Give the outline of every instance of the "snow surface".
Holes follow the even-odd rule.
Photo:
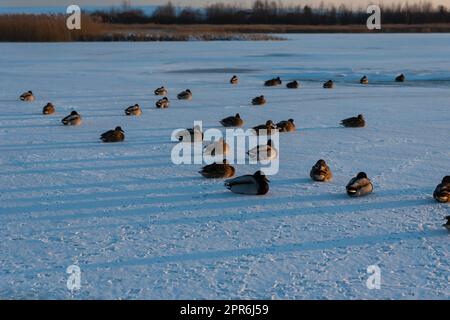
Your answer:
[[[450,35],[289,35],[290,41],[266,42],[79,43],[63,44],[0,44],[0,298],[127,299],[234,299],[238,298],[279,299],[450,299],[450,233],[442,226],[444,216],[450,214],[449,205],[435,202],[431,193],[450,168],[449,132],[450,118]],[[223,180],[207,180],[198,175],[199,165],[175,166],[170,160],[172,130],[193,126],[193,120],[203,120],[205,128],[220,127],[218,120],[240,112],[247,128],[270,120],[279,121],[294,117],[299,131],[280,135],[280,172],[270,178],[270,192],[262,197],[234,195],[223,187]],[[345,183],[362,169],[371,177],[376,191],[368,197],[353,199],[345,195]],[[321,157],[330,164],[335,179],[330,183],[310,182],[309,169]],[[101,144],[98,135],[119,125],[126,131],[126,142],[117,144]],[[263,87],[263,81],[279,74],[283,80],[298,79],[302,85],[299,90]],[[68,291],[66,268],[73,263],[81,267],[81,291]],[[168,110],[155,110],[154,88],[167,85],[172,104]],[[369,290],[366,286],[368,265],[381,267],[381,290]],[[364,113],[368,126],[363,129],[340,128],[339,120]],[[81,127],[62,127],[59,120],[75,108],[85,119]],[[137,102],[144,108],[141,118],[124,116],[123,109]],[[193,92],[193,101],[176,101],[175,94],[189,87]],[[33,89],[37,100],[30,104],[18,101],[19,94]],[[263,107],[250,106],[251,97],[264,94],[269,102]],[[44,116],[39,113],[49,100],[57,107],[56,115]],[[239,164],[236,175],[253,173],[257,167]],[[335,90],[321,89],[323,80],[336,80]],[[398,84],[391,81],[398,73],[405,72],[407,83]],[[241,77],[239,86],[230,86],[227,81],[235,73]],[[371,83],[364,87],[357,82],[366,73]]]

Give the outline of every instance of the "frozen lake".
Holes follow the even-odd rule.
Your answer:
[[[338,35],[288,35],[289,41],[271,42],[194,42],[29,44],[0,44],[0,244],[0,298],[225,299],[380,299],[450,299],[450,234],[442,225],[450,207],[433,201],[432,192],[443,176],[450,174],[449,128],[450,124],[450,34]],[[280,135],[280,173],[270,177],[270,192],[262,197],[240,196],[225,190],[222,180],[206,180],[197,173],[201,165],[172,165],[170,135],[174,129],[192,127],[195,120],[202,120],[205,128],[221,128],[218,120],[239,112],[247,128],[272,120],[295,119],[298,132]],[[376,191],[367,197],[354,199],[345,194],[345,184],[359,171],[367,171]],[[310,181],[309,168],[320,158],[327,160],[335,176],[332,182],[323,184]],[[274,76],[300,80],[301,89],[263,88],[263,81]],[[101,144],[98,135],[119,125],[126,131],[126,142],[116,144]],[[73,293],[66,288],[66,267],[75,264],[81,268],[81,289]],[[163,84],[168,88],[172,106],[166,110],[155,109],[153,90]],[[339,120],[361,113],[366,117],[368,127],[361,129],[340,128]],[[366,286],[370,264],[381,269],[381,289],[369,290]],[[84,122],[80,127],[62,127],[59,120],[75,109],[83,116]],[[122,110],[138,102],[144,110],[141,117],[126,117]],[[190,87],[194,95],[191,101],[176,101],[176,93]],[[26,90],[34,91],[37,101],[27,104],[17,99]],[[251,99],[264,93],[269,103],[262,107],[250,106]],[[41,115],[42,107],[51,100],[58,112],[50,116]],[[258,169],[250,165],[237,165],[236,175],[250,174]],[[322,83],[331,78],[337,83],[334,90],[321,89]],[[241,78],[239,86],[229,86],[228,79],[235,73]],[[408,82],[399,84],[392,81],[397,74],[404,73]],[[371,84],[362,87],[357,80],[366,73]]]

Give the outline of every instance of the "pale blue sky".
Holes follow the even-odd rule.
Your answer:
[[[101,6],[108,5],[116,5],[122,3],[122,0],[0,0],[0,7],[13,6],[35,7],[38,6],[66,6],[70,4],[77,4],[81,6],[93,6],[97,5]],[[172,2],[177,5],[184,6],[201,6],[210,3],[216,3],[218,2],[244,4],[242,3],[253,3],[254,0],[173,0]],[[343,3],[355,7],[367,5],[369,3],[389,3],[393,2],[398,3],[405,3],[405,0],[324,0],[325,3],[330,3],[339,4]],[[319,5],[322,0],[275,0],[275,1],[287,4],[299,4]],[[167,0],[131,0],[131,5],[148,5],[163,4],[167,2]],[[450,0],[429,0],[436,5],[442,4],[450,7]],[[408,0],[409,3],[419,2],[422,0]]]

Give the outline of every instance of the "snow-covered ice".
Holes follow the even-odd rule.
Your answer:
[[[288,35],[289,41],[271,42],[72,43],[68,44],[0,44],[0,298],[100,299],[207,299],[360,299],[450,299],[450,234],[442,225],[450,207],[432,200],[433,189],[450,170],[449,128],[450,119],[450,35],[421,34],[361,35],[335,35]],[[198,175],[199,165],[172,165],[170,135],[174,129],[192,127],[194,120],[202,120],[206,128],[220,127],[219,120],[239,111],[247,129],[268,120],[295,119],[298,132],[280,135],[280,173],[270,177],[270,193],[260,197],[234,195],[224,188],[222,180],[207,180]],[[358,171],[366,171],[374,184],[374,194],[356,200],[345,195],[345,185]],[[331,183],[314,183],[309,178],[310,167],[321,157],[329,163],[335,177]],[[125,143],[101,144],[99,134],[120,125],[126,132]],[[298,79],[301,89],[263,88],[263,81],[278,75],[284,80]],[[68,291],[66,268],[73,263],[81,268],[81,290],[74,292]],[[156,110],[153,90],[162,85],[168,86],[171,105],[167,110]],[[381,290],[366,288],[367,266],[378,265],[381,271]],[[339,120],[364,113],[368,127],[361,129],[340,128]],[[62,127],[59,120],[75,108],[85,119],[81,127]],[[125,116],[123,109],[138,102],[144,110],[140,118]],[[58,113],[47,117],[39,114],[47,101],[54,102]],[[176,93],[188,88],[194,92],[192,101],[176,101]],[[18,102],[18,96],[29,89],[36,93],[36,102]],[[264,93],[269,103],[262,107],[250,106],[251,99]],[[237,175],[254,173],[256,166],[237,165]],[[334,90],[321,89],[322,82],[332,78],[337,83]],[[391,81],[398,73],[405,73],[408,82],[399,84]],[[239,74],[240,84],[232,87],[228,82],[232,74]],[[371,84],[364,86],[357,82],[366,73]]]

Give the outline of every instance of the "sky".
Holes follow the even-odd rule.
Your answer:
[[[122,4],[123,0],[0,0],[0,7],[28,7],[51,6],[67,6],[71,4],[77,4],[81,6],[105,6]],[[174,4],[182,6],[203,6],[209,3],[215,3],[219,2],[230,3],[236,3],[241,4],[246,2],[251,4],[255,0],[171,0]],[[342,3],[356,7],[366,5],[369,3],[400,3],[405,3],[406,0],[324,0],[325,3],[341,4]],[[322,0],[275,0],[275,1],[287,4],[299,4],[319,5]],[[146,5],[157,5],[166,3],[168,0],[130,0],[131,4],[139,6]],[[450,6],[450,0],[428,0],[436,5],[443,5]],[[410,3],[419,2],[424,0],[407,0]]]

